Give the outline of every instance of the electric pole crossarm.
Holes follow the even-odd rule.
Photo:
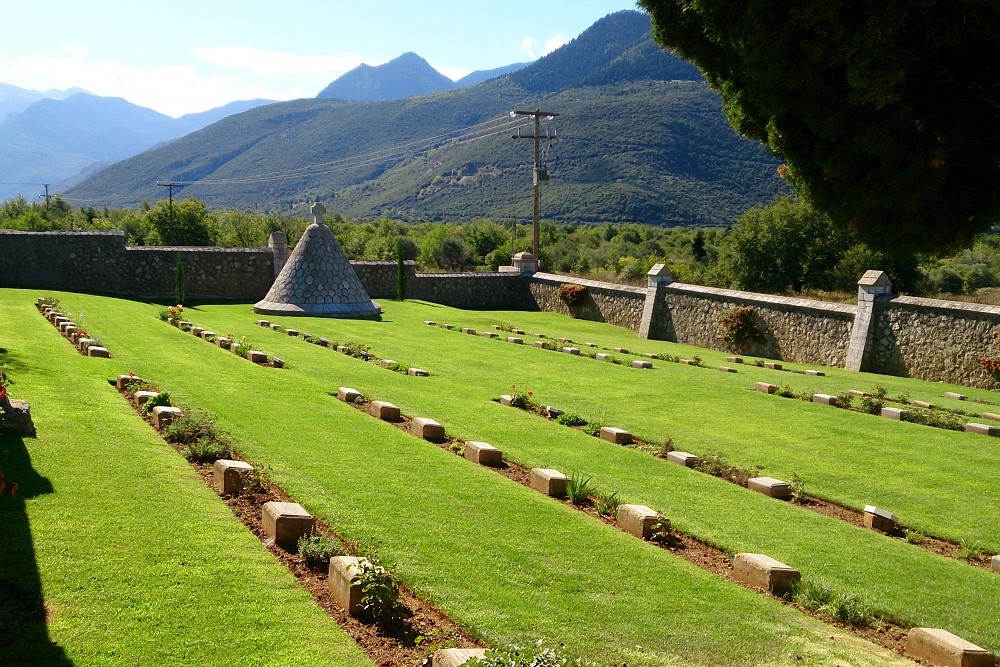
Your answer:
[[[509,112],[511,117],[522,116],[529,116],[533,117],[534,132],[530,135],[522,135],[519,129],[517,135],[512,135],[512,139],[533,139],[534,156],[533,169],[533,222],[532,251],[536,259],[539,257],[539,244],[540,190],[539,184],[540,160],[540,141],[544,139],[550,141],[556,140],[555,135],[541,134],[541,119],[550,120],[561,115],[553,112],[544,112],[537,109],[533,111],[517,110]]]

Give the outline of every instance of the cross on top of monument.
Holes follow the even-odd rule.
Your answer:
[[[322,218],[323,214],[325,214],[326,210],[323,204],[318,202],[312,204],[311,208],[311,212],[314,217],[314,222],[320,225],[324,224]]]

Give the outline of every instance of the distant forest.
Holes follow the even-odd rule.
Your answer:
[[[541,261],[545,271],[626,284],[644,284],[647,271],[656,263],[668,264],[676,281],[782,294],[805,293],[818,298],[853,300],[858,277],[868,268],[888,271],[897,292],[1000,304],[1000,233],[982,234],[971,247],[946,258],[911,254],[894,256],[873,251],[800,201],[782,196],[773,205],[749,210],[728,227],[668,227],[631,223],[578,224],[543,221],[540,226]],[[47,205],[16,198],[0,204],[0,229],[35,231],[123,231],[129,245],[184,245],[230,247],[266,247],[270,232],[284,232],[293,246],[311,220],[300,216],[283,216],[231,210],[209,211],[202,202],[189,198],[173,202],[173,218],[167,200],[130,209],[74,208],[57,196]],[[510,263],[511,253],[530,249],[531,227],[482,219],[471,222],[405,222],[391,219],[349,220],[334,212],[324,218],[351,260],[395,260],[398,246],[423,271],[489,271]]]

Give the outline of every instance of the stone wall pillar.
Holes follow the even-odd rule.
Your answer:
[[[643,309],[643,313],[637,337],[644,339],[650,339],[652,325],[655,319],[660,285],[668,285],[673,282],[672,274],[666,264],[655,264],[647,274],[647,291]]]
[[[289,256],[289,249],[286,234],[281,232],[272,232],[269,236],[268,245],[271,250],[273,257],[274,275],[276,278],[284,266]]]
[[[863,370],[866,352],[871,344],[871,326],[874,319],[876,300],[892,298],[892,284],[885,272],[874,270],[868,270],[858,282],[858,303],[844,369],[858,372]]]

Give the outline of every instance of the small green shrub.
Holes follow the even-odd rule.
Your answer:
[[[668,353],[656,353],[656,359],[663,361],[674,363],[679,363],[680,359],[679,355],[672,355]]]
[[[786,384],[775,392],[775,396],[776,395],[780,397],[791,398],[795,398],[796,395],[790,386]]]
[[[850,409],[852,408],[854,396],[848,392],[845,391],[837,395],[837,406],[846,409]]]
[[[529,409],[534,406],[532,398],[533,391],[518,390],[516,385],[512,383],[511,399],[512,397],[511,405],[516,408],[523,409]]]
[[[243,487],[240,494],[262,494],[268,492],[268,466],[254,465],[253,470],[243,476]]]
[[[556,417],[555,421],[559,424],[570,427],[585,426],[588,422],[580,416],[570,413],[565,413]]]
[[[146,402],[143,406],[142,410],[144,414],[148,415],[152,413],[153,408],[160,406],[171,406],[169,392],[161,391],[148,400]]]
[[[879,398],[874,396],[866,396],[861,399],[859,408],[861,412],[874,415],[880,415],[882,410],[885,406],[885,400]]]
[[[375,623],[383,627],[391,625],[401,620],[406,613],[406,609],[398,599],[399,582],[387,567],[382,564],[377,552],[373,551],[360,561],[358,568],[358,581],[362,594],[361,607],[366,616]]]
[[[202,414],[188,413],[182,415],[171,422],[164,430],[164,439],[171,443],[182,444],[190,444],[205,439],[218,439],[213,423]]]
[[[595,511],[600,515],[612,519],[616,519],[621,502],[618,496],[618,492],[607,493],[594,491],[595,505]]]
[[[561,647],[555,648],[545,646],[543,642],[538,642],[533,645],[524,646],[520,645],[511,645],[487,650],[483,658],[473,658],[463,663],[467,667],[592,667],[592,664],[581,659],[568,656]]]
[[[185,446],[181,451],[182,456],[190,462],[197,463],[213,463],[217,460],[230,457],[230,450],[228,446],[221,441],[204,438]]]
[[[789,594],[793,600],[808,610],[820,613],[838,621],[857,627],[866,627],[878,621],[881,617],[868,602],[847,593],[835,593],[825,582],[804,580],[794,584]]]
[[[329,567],[330,558],[346,554],[338,539],[321,535],[311,534],[300,537],[297,544],[299,555],[306,567],[315,571],[326,571]]]
[[[237,341],[233,341],[235,344],[233,351],[236,355],[242,358],[247,358],[249,351],[256,349],[246,340],[245,336],[243,336]]]
[[[750,478],[758,476],[762,469],[760,466],[742,467],[730,464],[721,453],[709,453],[704,456],[702,461],[697,468],[701,472],[727,480],[742,486],[746,486]]]
[[[904,421],[945,429],[959,431],[964,431],[965,427],[965,420],[951,412],[918,408],[910,407],[903,416]]]
[[[655,520],[652,525],[651,530],[650,540],[655,541],[668,543],[677,540],[673,533],[672,521],[661,513],[657,513]]]
[[[586,503],[594,489],[591,484],[592,476],[585,477],[581,474],[574,472],[567,481],[566,488],[567,496],[573,505],[582,505]]]
[[[790,476],[788,481],[791,495],[791,502],[796,503],[801,503],[804,499],[806,495],[804,480],[796,473],[792,473]]]
[[[158,313],[158,318],[162,321],[166,321],[172,317],[171,312],[167,309],[161,309]]]
[[[906,528],[908,529],[904,529],[905,538],[908,543],[918,545],[922,544],[926,540],[926,536],[921,530]]]
[[[600,437],[600,432],[602,428],[602,424],[598,423],[589,422],[582,426],[581,430],[590,435],[596,437]]]

